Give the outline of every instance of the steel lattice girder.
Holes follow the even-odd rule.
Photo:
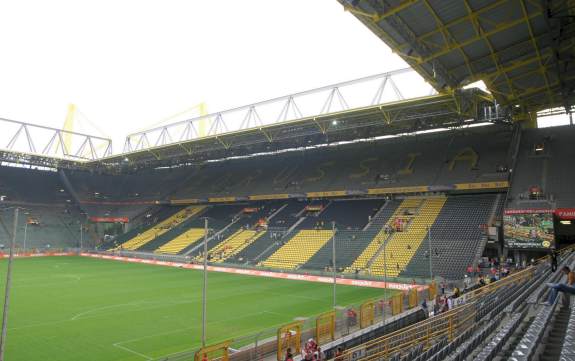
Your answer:
[[[210,159],[216,159],[321,144],[405,133],[421,130],[443,127],[460,126],[465,122],[500,121],[505,119],[506,113],[497,113],[495,105],[490,95],[477,89],[469,89],[456,92],[394,102],[338,112],[291,121],[204,137],[162,146],[152,147],[102,159],[99,163],[111,165],[120,164],[127,158],[131,164],[177,164],[185,162],[200,162]]]
[[[438,90],[459,87],[478,80],[483,80],[499,102],[504,105],[520,105],[529,111],[533,111],[562,106],[567,110],[574,104],[575,44],[575,2],[571,0],[498,0],[484,1],[470,0],[454,1],[432,0],[339,0],[339,2],[385,42]]]

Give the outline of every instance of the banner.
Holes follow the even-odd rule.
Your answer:
[[[559,208],[555,210],[555,214],[559,219],[564,220],[575,220],[575,208]]]
[[[174,205],[179,205],[196,204],[206,200],[196,199],[179,199],[177,200],[170,200],[170,203]]]
[[[307,197],[313,198],[330,197],[344,196],[347,195],[347,191],[326,191],[324,192],[310,192],[306,193]]]
[[[505,245],[509,248],[534,249],[549,249],[554,243],[554,233],[553,210],[547,209],[526,209],[522,210],[505,210],[503,220],[503,226]]]
[[[303,281],[332,284],[334,279],[330,276],[321,276],[268,271],[215,266],[207,266],[208,271],[237,274],[242,275],[284,279],[299,281]],[[176,262],[135,258],[101,254],[85,253],[80,253],[81,256],[132,263],[138,263],[187,269],[203,270],[203,265],[199,264]],[[427,287],[424,285],[418,285],[389,282],[366,280],[342,278],[337,277],[336,284],[373,288],[384,288],[402,290],[408,290],[414,288],[421,290]]]
[[[130,218],[126,217],[100,217],[93,216],[89,217],[90,222],[99,223],[128,223]]]
[[[507,181],[501,181],[497,182],[491,182],[469,183],[465,183],[455,184],[455,188],[458,190],[462,190],[483,189],[492,189],[505,188],[509,187],[509,182]]]
[[[323,210],[323,205],[308,205],[305,207],[305,211],[310,212],[318,212]]]
[[[428,186],[410,186],[408,187],[400,187],[378,188],[372,188],[368,189],[368,194],[387,194],[408,193],[417,193],[430,191]]]
[[[553,213],[555,212],[551,209],[508,209],[504,211],[504,215],[527,214],[531,214],[548,213]]]
[[[266,194],[262,195],[252,195],[248,197],[250,201],[251,200],[265,200],[284,199],[288,199],[290,195],[286,194],[270,194],[264,195]]]
[[[237,198],[235,197],[212,197],[207,200],[211,203],[229,202],[233,202],[237,200]]]

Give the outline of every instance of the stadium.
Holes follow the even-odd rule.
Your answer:
[[[120,146],[100,135],[2,118],[0,124],[0,286],[4,297],[0,360],[157,360],[234,360],[402,360],[575,360],[575,261],[575,129],[571,115],[575,109],[575,1],[550,0],[330,0],[406,62],[409,67],[302,91],[266,100],[164,124],[128,134]],[[418,96],[406,97],[404,87],[413,86],[412,78],[428,85]],[[564,125],[541,127],[547,118],[567,119]],[[68,116],[72,119],[78,110],[71,106]]]

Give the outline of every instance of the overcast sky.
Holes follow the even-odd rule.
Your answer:
[[[127,133],[151,127],[167,117],[206,101],[209,113],[324,85],[405,67],[405,63],[335,0],[220,0],[216,1],[178,0],[105,0],[93,1],[71,0],[13,0],[0,2],[0,117],[58,127],[62,127],[69,102],[76,104],[84,118],[97,125],[103,135],[113,138],[116,151],[120,151]],[[98,134],[97,130],[82,121],[75,130]]]

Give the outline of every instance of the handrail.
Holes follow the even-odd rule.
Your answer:
[[[455,308],[442,314],[419,322],[415,324],[367,342],[347,350],[340,356],[342,360],[352,360],[354,356],[359,354],[364,355],[364,360],[373,360],[388,356],[402,349],[426,342],[425,343],[428,348],[431,340],[446,336],[451,340],[458,334],[473,326],[476,312],[474,303],[470,303]]]
[[[431,340],[444,336],[453,339],[454,331],[463,332],[473,325],[476,313],[475,302],[481,298],[505,286],[533,277],[536,267],[531,266],[498,281],[468,292],[462,296],[463,305],[454,308],[446,312],[384,336],[375,339],[349,349],[344,352],[342,360],[352,360],[352,355],[362,354],[365,360],[373,360],[389,356],[403,349],[423,343],[428,347]],[[539,260],[544,260],[547,256]]]

